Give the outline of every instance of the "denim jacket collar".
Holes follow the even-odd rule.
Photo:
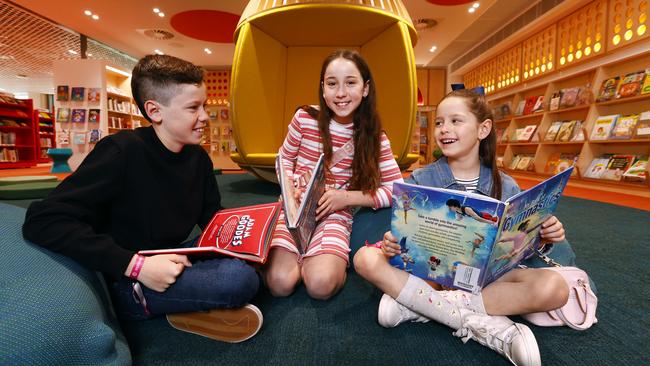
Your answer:
[[[465,190],[464,186],[457,183],[449,166],[446,157],[441,157],[441,158],[421,170],[421,174],[414,174],[414,179],[416,182],[422,180],[427,181],[422,183],[449,189],[461,190]],[[489,196],[492,189],[492,169],[482,164],[480,166],[479,180],[477,188],[478,193]]]

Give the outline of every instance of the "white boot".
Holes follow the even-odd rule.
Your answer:
[[[429,322],[429,319],[417,313],[412,311],[398,302],[387,294],[384,294],[381,299],[378,310],[378,323],[385,328],[391,328],[408,321],[415,322]]]
[[[541,358],[536,340],[531,330],[525,325],[513,322],[508,318],[504,316],[491,316],[486,314],[468,313],[463,313],[462,327],[452,334],[456,336],[461,337],[464,343],[472,339],[483,345],[492,349],[506,357],[509,361],[515,365],[524,366],[534,366],[541,365]]]

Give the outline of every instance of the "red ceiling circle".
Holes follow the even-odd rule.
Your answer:
[[[175,14],[170,20],[170,23],[173,28],[184,35],[199,40],[220,43],[233,43],[233,35],[240,17],[239,15],[215,10],[192,10]]]
[[[469,0],[471,1],[463,0],[425,0],[428,2],[435,5],[442,5],[449,6],[465,4],[477,1],[475,0]]]

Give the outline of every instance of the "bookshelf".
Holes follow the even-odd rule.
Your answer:
[[[34,139],[34,125],[33,102],[31,99],[23,100],[18,100],[11,97],[7,97],[3,95],[0,101],[0,169],[9,168],[24,168],[36,165]]]
[[[559,155],[575,157],[577,172],[571,179],[570,184],[598,190],[618,192],[650,198],[650,183],[649,172],[646,166],[646,181],[608,180],[583,177],[593,159],[609,154],[644,156],[650,155],[650,139],[639,138],[594,140],[590,139],[594,125],[599,116],[640,114],[645,111],[650,111],[650,94],[639,95],[612,99],[600,102],[596,101],[603,81],[616,76],[623,78],[626,74],[650,68],[650,49],[636,54],[623,57],[611,57],[585,67],[566,68],[559,72],[549,74],[542,82],[522,84],[488,98],[493,109],[501,112],[509,110],[503,106],[509,104],[512,114],[500,115],[495,116],[494,126],[505,136],[498,144],[497,153],[503,163],[503,169],[513,176],[540,181],[552,174],[547,171],[547,163]],[[565,141],[545,140],[553,123],[558,121],[583,121],[579,128],[583,135],[582,139]],[[562,90],[566,90],[575,87],[582,88],[581,94],[577,96],[576,104],[568,106],[559,105],[556,109],[550,110],[552,97]],[[543,111],[522,115],[515,113],[520,102],[531,96],[544,96]],[[518,155],[530,155],[534,157],[530,170],[513,170],[509,168]],[[536,130],[533,137],[528,141],[518,141],[512,137],[518,129],[529,125],[536,125]]]
[[[55,116],[52,112],[44,110],[34,110],[34,115],[33,119],[35,128],[35,156],[37,163],[46,163],[51,160],[47,154],[47,150],[50,148],[56,148]]]
[[[236,152],[236,146],[233,139],[230,109],[229,104],[215,105],[210,104],[206,107],[209,117],[209,121],[208,125],[204,130],[204,136],[202,144],[203,148],[207,151],[215,167],[228,170],[240,169],[238,165],[231,160],[230,155],[232,152]]]
[[[433,153],[437,146],[434,137],[434,131],[435,125],[434,125],[436,106],[419,106],[418,108],[416,128],[414,130],[414,142],[419,148],[419,162],[421,167],[435,160],[433,157]]]

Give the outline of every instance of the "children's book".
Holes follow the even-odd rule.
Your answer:
[[[58,86],[57,87],[57,101],[68,101],[69,99],[69,86],[67,85],[60,85]]]
[[[515,170],[517,167],[522,156],[523,155],[515,155],[512,159],[508,167],[511,170]]]
[[[634,132],[635,127],[639,119],[639,115],[636,114],[632,115],[623,116],[619,117],[616,123],[611,132],[610,139],[631,139]]]
[[[546,163],[545,167],[544,172],[548,174],[555,174],[556,171],[560,162],[561,153],[559,152],[555,152],[550,155]]]
[[[650,138],[650,111],[645,111],[639,115],[639,120],[636,126],[635,137],[636,139]]]
[[[57,134],[58,145],[67,145],[70,143],[69,138],[69,130],[63,129],[62,128]]]
[[[560,107],[563,108],[567,108],[574,107],[576,104],[578,95],[580,92],[581,87],[573,87],[571,88],[563,89],[563,91],[560,103]]]
[[[528,96],[525,101],[525,105],[523,110],[523,114],[526,115],[533,113],[533,109],[537,100],[538,96]]]
[[[647,75],[650,75],[650,68],[645,69],[646,77],[642,86],[640,94],[646,94],[650,93],[650,77]]]
[[[551,125],[547,131],[544,140],[550,142],[555,140],[560,129],[564,121],[556,121],[551,124]]]
[[[521,192],[503,202],[486,196],[467,192],[402,183],[395,183],[393,189],[391,231],[400,243],[402,253],[390,259],[391,265],[423,278],[443,285],[476,293],[534,253],[541,241],[539,233],[542,223],[553,214],[573,169],[571,168],[548,179],[526,191]]]
[[[267,258],[269,247],[280,211],[280,202],[269,203],[221,210],[216,213],[204,230],[195,247],[187,248],[175,248],[139,251],[139,254],[146,255],[171,254],[179,254],[203,256],[210,255],[226,255],[253,262],[264,263]]]
[[[569,141],[572,135],[575,124],[575,121],[567,121],[563,122],[559,130],[556,140],[560,142],[565,142]]]
[[[86,133],[84,132],[74,132],[73,135],[73,144],[78,145],[84,145],[86,142]]]
[[[635,159],[635,155],[628,155],[618,154],[611,157],[604,172],[600,178],[610,180],[619,181],[622,179],[623,173],[629,169]]]
[[[583,121],[581,120],[577,120],[574,122],[576,122],[574,126],[572,135],[571,136],[570,141],[584,141],[584,132],[582,126],[583,128]]]
[[[70,120],[70,108],[61,107],[57,109],[57,115],[56,122],[69,122]]]
[[[101,137],[101,130],[97,129],[93,129],[89,131],[89,143],[95,143],[99,141]]]
[[[74,101],[84,101],[85,92],[85,88],[83,87],[72,87],[71,92],[71,100]]]
[[[519,159],[518,163],[515,169],[517,170],[521,170],[525,171],[530,169],[533,165],[534,160],[534,156],[528,155],[521,155]]]
[[[623,179],[631,181],[646,181],[647,177],[647,173],[646,173],[648,162],[648,155],[638,157],[634,163],[623,173]]]
[[[610,158],[611,157],[608,156],[604,157],[594,158],[587,169],[583,175],[585,178],[589,178],[600,179],[605,171]]]
[[[101,88],[88,88],[88,99],[87,97],[88,102],[90,102],[95,103],[100,101],[101,93]]]
[[[604,116],[599,116],[595,122],[590,136],[590,140],[605,140],[609,138],[611,130],[616,123],[620,115],[608,115]]]
[[[550,100],[549,106],[549,110],[551,111],[558,110],[560,105],[561,96],[561,92],[557,92],[553,94]]]
[[[543,106],[544,99],[544,96],[542,95],[536,98],[532,111],[533,113],[543,111],[544,104]]]
[[[537,125],[528,125],[522,128],[518,128],[516,131],[517,135],[517,138],[516,136],[518,142],[527,142],[530,140],[537,128]]]
[[[635,96],[639,94],[644,81],[645,76],[646,76],[644,71],[637,71],[625,75],[625,76],[620,82],[617,92],[616,97],[618,98],[622,98]]]
[[[520,116],[523,114],[526,103],[526,100],[522,100],[520,101],[519,101],[515,111],[514,114],[516,116]]]
[[[100,116],[101,110],[99,109],[89,109],[88,112],[88,122],[92,123],[96,123],[100,122]]]
[[[307,173],[302,176],[307,182],[299,202],[294,195],[295,187],[293,178],[288,176],[286,169],[291,165],[286,162],[278,155],[276,162],[276,169],[281,189],[282,205],[285,216],[286,225],[293,238],[296,245],[300,253],[304,253],[311,237],[317,224],[316,219],[316,210],[320,199],[325,189],[324,155],[321,154],[311,173]]]
[[[71,122],[77,122],[79,123],[86,122],[86,109],[73,109],[72,112],[71,118]]]
[[[615,97],[618,86],[620,79],[619,75],[614,77],[610,78],[603,81],[599,90],[599,93],[596,100],[598,102],[602,102],[607,101]]]

